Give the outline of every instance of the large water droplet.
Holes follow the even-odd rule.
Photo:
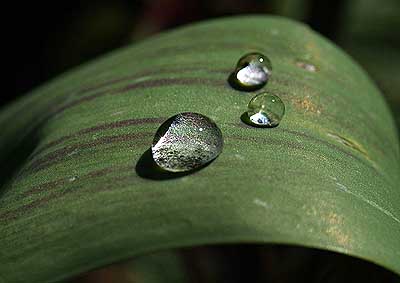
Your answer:
[[[241,90],[250,91],[258,89],[262,87],[267,83],[272,71],[272,66],[270,60],[264,55],[256,52],[247,54],[240,58],[237,64],[235,71],[230,75],[229,80],[231,86],[237,89]]]
[[[280,122],[285,112],[285,106],[281,99],[277,96],[272,94],[265,93],[261,93],[252,98],[248,105],[247,117],[243,120],[248,124],[253,126],[266,127],[273,127],[277,126]]]
[[[168,171],[175,172],[182,172],[192,170],[201,167],[214,159],[222,152],[223,144],[223,139],[221,131],[216,124],[206,116],[196,113],[187,112],[178,114],[170,118],[161,125],[157,131],[152,144],[152,156],[157,165]]]

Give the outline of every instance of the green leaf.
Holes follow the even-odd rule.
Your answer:
[[[98,267],[156,250],[212,243],[280,243],[312,247],[348,254],[374,262],[400,274],[400,236],[399,145],[394,123],[382,96],[363,71],[345,53],[301,24],[278,17],[251,16],[216,20],[177,29],[125,48],[68,73],[9,106],[0,113],[1,138],[0,143],[3,178],[0,202],[0,282],[47,282],[65,279]],[[159,176],[145,166],[154,133],[165,119],[177,113],[186,111],[197,112],[212,118],[221,128],[225,143],[223,153],[208,166],[191,174],[174,178]],[[243,124],[240,119],[254,93],[245,93],[232,89],[226,81],[240,56],[253,51],[265,53],[273,64],[272,78],[264,89],[280,97],[286,105],[286,114],[279,126],[272,129],[254,128]],[[317,72],[311,72],[299,67],[299,62],[309,62],[316,66]]]

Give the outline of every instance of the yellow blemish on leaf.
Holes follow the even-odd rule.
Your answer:
[[[331,133],[327,133],[327,137],[328,136],[343,144],[344,145],[349,147],[361,153],[369,159],[371,159],[370,158],[367,152],[362,145],[353,140],[349,139],[350,138],[345,138],[339,135]]]
[[[293,101],[296,108],[300,109],[307,113],[311,113],[315,114],[320,115],[322,110],[320,106],[313,102],[310,95],[308,95],[303,98],[297,99]]]
[[[347,248],[351,244],[351,240],[350,236],[346,233],[345,233],[341,227],[343,226],[343,217],[335,213],[331,212],[332,213],[329,213],[325,219],[328,222],[329,226],[326,230],[326,234],[327,233],[331,236],[342,246]]]

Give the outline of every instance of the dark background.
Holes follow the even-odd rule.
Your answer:
[[[222,16],[253,13],[282,15],[308,23],[312,28],[337,43],[355,58],[369,73],[384,93],[400,125],[400,0],[339,0],[335,1],[301,0],[198,0],[191,1],[179,0],[155,0],[151,1],[119,0],[88,0],[84,1],[70,0],[49,1],[35,1],[15,2],[12,7],[3,7],[3,14],[8,17],[3,25],[11,35],[2,39],[11,50],[5,55],[11,60],[10,67],[12,79],[4,81],[6,91],[2,93],[0,106],[12,100],[44,82],[69,69],[116,48],[142,39],[160,31],[191,22]]]

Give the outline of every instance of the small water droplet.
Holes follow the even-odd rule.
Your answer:
[[[230,76],[229,79],[231,86],[237,89],[246,91],[250,91],[259,89],[265,85],[268,81],[272,71],[272,66],[270,60],[264,55],[260,53],[255,52],[247,54],[240,58],[234,71]]]
[[[221,131],[215,123],[207,117],[197,113],[187,112],[178,114],[170,118],[160,126],[155,135],[152,146],[152,156],[157,165],[168,171],[175,172],[180,172],[189,171],[200,167],[208,163],[217,157],[222,152],[223,144],[223,139]]]
[[[314,65],[308,62],[301,61],[297,61],[296,64],[297,66],[306,70],[310,72],[315,72],[317,71],[317,67]]]
[[[254,126],[265,127],[273,127],[277,126],[280,122],[285,112],[285,106],[281,99],[277,96],[272,94],[266,93],[261,93],[252,98],[248,105],[247,117],[242,120],[250,125]]]

